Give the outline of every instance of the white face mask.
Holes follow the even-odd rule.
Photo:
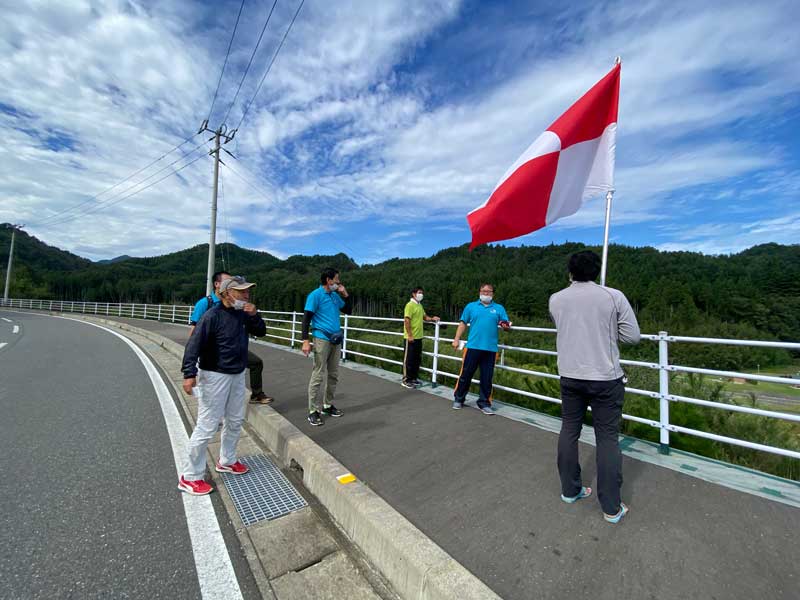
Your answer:
[[[417,293],[415,296],[415,298],[417,302],[421,302],[423,299],[424,295],[421,293]]]
[[[243,310],[247,302],[244,300],[239,299],[235,299],[234,301],[234,305],[233,306],[235,310]]]
[[[493,296],[480,294],[480,301],[485,304],[488,304],[492,302],[493,298]]]
[[[337,283],[330,283],[329,286],[330,291],[337,291],[339,287],[339,284]]]

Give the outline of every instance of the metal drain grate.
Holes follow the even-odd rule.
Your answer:
[[[264,455],[241,457],[240,461],[248,466],[250,471],[244,475],[222,474],[223,481],[245,526],[264,520],[272,520],[307,506],[306,502],[294,488],[281,471]]]

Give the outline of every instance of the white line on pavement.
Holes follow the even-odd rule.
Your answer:
[[[242,600],[242,594],[210,498],[206,496],[192,496],[177,491],[177,474],[175,491],[182,495],[201,593],[204,600]],[[170,438],[177,473],[181,471],[185,458],[188,454],[188,438],[181,418],[165,383],[152,362],[137,345],[122,335],[108,328],[86,321],[64,317],[56,317],[88,324],[108,332],[120,338],[133,350],[144,366],[156,391]]]
[[[19,332],[19,327],[18,325],[14,325],[13,329],[13,333],[16,334],[20,333]]]
[[[7,345],[8,344],[4,342],[0,342],[0,349],[1,349]]]
[[[3,321],[11,323],[12,321],[10,319],[3,317],[2,319]]]

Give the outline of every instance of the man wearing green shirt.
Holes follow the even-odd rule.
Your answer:
[[[413,389],[422,385],[418,377],[422,354],[423,328],[423,321],[430,321],[436,322],[440,320],[438,316],[430,317],[426,314],[421,304],[423,297],[423,287],[414,287],[411,292],[411,297],[404,309],[404,353],[402,386]]]

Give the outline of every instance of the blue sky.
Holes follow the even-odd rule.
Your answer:
[[[797,2],[572,2],[557,8],[546,2],[408,1],[334,2],[307,0],[260,92],[223,160],[218,239],[279,255],[344,252],[365,264],[396,257],[423,256],[470,240],[465,215],[484,200],[519,154],[563,111],[611,68],[615,55],[623,58],[612,240],[619,243],[712,253],[731,253],[764,242],[795,243],[800,236],[800,68],[800,39],[795,30],[800,10]],[[188,158],[166,167],[181,156],[177,151],[109,193],[92,198],[191,136],[208,113],[240,1],[89,2],[64,0],[58,3],[23,3],[0,22],[0,124],[5,132],[0,159],[0,221],[28,223],[28,231],[47,242],[93,259],[161,254],[207,241],[212,162],[203,156],[202,135],[182,147]],[[247,0],[211,121],[236,126],[300,0],[279,0],[236,103],[231,102],[272,2]],[[603,202],[597,198],[572,217],[506,244],[601,243]],[[195,158],[197,162],[134,196],[126,197]]]

